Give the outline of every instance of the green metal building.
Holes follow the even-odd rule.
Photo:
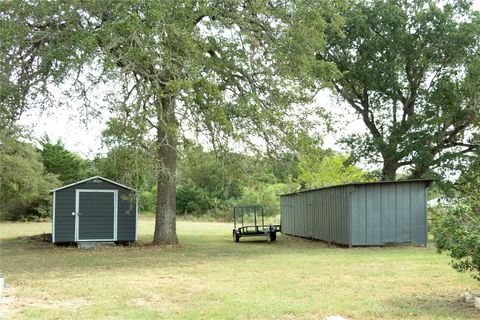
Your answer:
[[[282,233],[290,235],[326,241],[350,246],[376,246],[391,243],[413,243],[427,245],[427,229],[426,190],[433,180],[405,180],[399,181],[360,183],[353,183],[280,195]]]
[[[135,190],[131,188],[99,176],[95,176],[88,179],[76,182],[51,191],[52,195],[52,243],[93,242],[132,242],[137,240],[137,228],[138,206]]]

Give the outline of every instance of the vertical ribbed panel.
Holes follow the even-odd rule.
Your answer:
[[[396,183],[374,184],[363,184],[355,185],[355,190],[352,195],[352,245],[381,245],[387,243],[405,243],[412,242],[414,243],[425,244],[426,216],[426,207],[424,199],[426,190],[423,182],[400,182]]]
[[[399,181],[395,183],[380,183],[347,185],[332,187],[285,195],[280,197],[281,205],[282,233],[343,244],[360,245],[381,245],[387,243],[397,243],[412,242],[426,245],[426,189],[424,181],[413,181],[403,182]]]
[[[348,230],[347,203],[347,186],[339,186],[339,187],[323,189],[289,195],[285,195],[280,197],[281,205],[282,227],[283,233],[302,237],[334,242],[342,244],[349,244]]]

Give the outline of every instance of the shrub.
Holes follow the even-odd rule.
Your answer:
[[[191,183],[177,186],[176,198],[177,204],[177,214],[193,214],[197,215],[206,213],[210,209],[215,208],[215,199],[211,197],[208,191]]]
[[[432,231],[437,249],[439,253],[446,252],[452,259],[451,263],[453,268],[460,272],[468,272],[476,279],[480,281],[480,212],[478,207],[464,204],[457,204],[453,206],[440,208],[433,211],[433,227]]]
[[[0,144],[0,218],[11,220],[36,220],[50,216],[50,203],[51,199],[50,190],[54,188],[60,184],[55,175],[45,172],[45,168],[40,160],[40,155],[32,144],[26,143],[7,136]]]
[[[151,188],[153,189],[149,191],[147,190],[141,191],[139,195],[139,204],[140,212],[155,212],[156,208],[156,188]]]

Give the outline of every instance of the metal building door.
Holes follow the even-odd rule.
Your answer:
[[[118,194],[117,190],[88,190],[76,189],[76,217],[75,221],[76,227],[76,241],[116,241],[117,237],[117,198]]]

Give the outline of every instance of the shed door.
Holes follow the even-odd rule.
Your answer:
[[[117,225],[117,190],[77,190],[76,195],[76,241],[116,241]]]

